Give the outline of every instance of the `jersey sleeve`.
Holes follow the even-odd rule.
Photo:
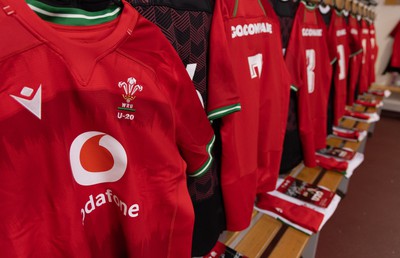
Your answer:
[[[170,51],[166,51],[165,55],[171,55],[165,58],[172,61],[166,62],[157,72],[158,80],[165,88],[166,93],[170,100],[172,107],[172,111],[175,115],[176,131],[176,143],[183,158],[187,165],[187,173],[193,177],[202,175],[211,168],[212,160],[211,152],[215,137],[210,123],[203,108],[194,86],[180,59],[171,46]]]
[[[390,62],[390,65],[393,67],[400,68],[400,25],[398,30],[397,31],[397,35],[396,33],[392,48],[392,54]]]
[[[229,52],[230,51],[228,42],[226,36],[228,34],[230,35],[229,31],[225,31],[225,27],[221,10],[221,8],[217,2],[214,11],[210,34],[209,61],[209,68],[211,72],[209,74],[208,89],[208,102],[207,109],[208,119],[213,120],[241,110],[241,108],[238,91],[235,81],[233,70],[234,70],[230,61],[231,59]]]

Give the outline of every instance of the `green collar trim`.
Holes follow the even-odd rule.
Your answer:
[[[305,5],[305,7],[309,10],[314,10],[317,6],[316,4],[305,2],[307,1],[301,0],[301,3]]]
[[[341,10],[339,10],[335,8],[335,11],[337,15],[341,17],[343,15],[343,11]]]
[[[213,135],[213,136],[209,143],[208,144],[207,143],[206,150],[208,154],[208,158],[206,162],[197,170],[189,175],[189,177],[200,177],[206,173],[209,169],[211,166],[213,159],[211,152],[213,148],[213,145],[215,141],[215,135]]]
[[[117,6],[111,6],[106,9],[100,11],[92,12],[84,10],[78,8],[64,7],[56,7],[49,5],[43,3],[35,0],[26,0],[27,5],[39,16],[44,20],[57,24],[68,25],[77,25],[81,26],[96,25],[112,21],[122,12],[122,8]]]

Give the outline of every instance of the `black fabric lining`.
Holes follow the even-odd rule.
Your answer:
[[[213,11],[213,2],[209,1],[203,1],[181,0],[128,0],[128,2],[134,6],[165,6],[173,8],[177,10],[195,11],[199,12],[204,11],[202,12],[212,13]]]

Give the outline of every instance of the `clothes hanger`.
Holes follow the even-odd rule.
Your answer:
[[[334,5],[334,0],[322,0],[321,4],[326,5],[324,6],[329,6],[333,7]]]
[[[349,12],[351,12],[353,0],[345,0],[344,9]]]
[[[363,17],[368,19],[368,6],[366,5],[364,5],[363,13]]]
[[[345,5],[345,0],[335,0],[334,2],[334,6],[336,10],[340,11],[344,9]]]
[[[371,18],[373,22],[376,18],[376,14],[372,9],[371,12]]]
[[[359,7],[359,11],[358,13],[363,17],[361,18],[365,18],[367,17],[366,14],[366,5],[362,3],[360,3]]]
[[[306,0],[307,3],[313,4],[317,5],[321,3],[321,0]]]
[[[375,14],[371,6],[368,8],[368,17],[372,23],[375,19]]]
[[[351,14],[356,15],[358,14],[359,2],[356,0],[352,0],[351,9]]]

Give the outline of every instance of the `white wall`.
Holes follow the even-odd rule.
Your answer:
[[[400,5],[384,5],[384,0],[377,0],[378,4],[377,6],[373,8],[376,14],[375,24],[377,40],[377,43],[379,47],[379,51],[377,60],[376,65],[376,74],[377,72],[376,82],[379,84],[386,84],[388,80],[388,76],[381,75],[385,68],[389,60],[391,52],[392,52],[393,38],[389,37],[388,35],[400,20]]]

